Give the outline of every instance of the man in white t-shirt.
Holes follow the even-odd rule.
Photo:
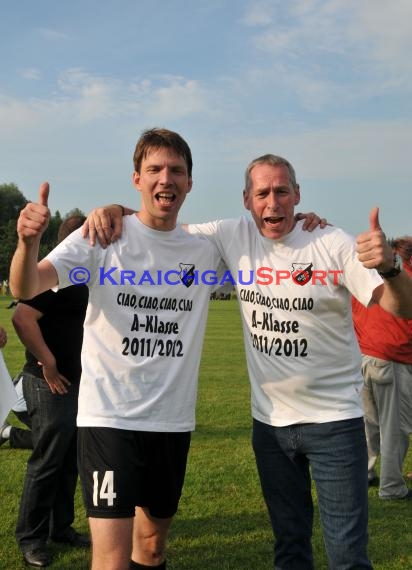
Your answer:
[[[296,221],[294,210],[301,198],[293,167],[286,159],[272,155],[265,155],[251,162],[245,174],[244,206],[252,213],[252,220],[245,217],[189,226],[189,232],[205,235],[218,247],[236,286],[241,309],[248,369],[252,390],[253,444],[263,492],[268,508],[275,537],[275,567],[279,570],[308,570],[313,568],[312,546],[313,506],[311,491],[311,475],[315,482],[329,565],[334,570],[372,569],[367,552],[367,488],[367,454],[360,393],[362,388],[361,359],[352,324],[351,294],[367,305],[376,303],[393,314],[410,318],[412,314],[412,280],[394,264],[392,252],[379,225],[377,208],[371,211],[370,229],[355,240],[338,228],[315,229],[312,233],[302,232],[302,223]],[[89,218],[90,228],[104,240],[113,226],[115,240],[121,231],[121,221],[113,209],[102,209],[96,223]],[[106,227],[106,236],[97,227]]]
[[[176,133],[163,129],[152,129],[141,136],[135,149],[133,182],[142,197],[140,213],[127,218],[122,238],[107,248],[91,247],[79,232],[74,232],[42,261],[37,263],[39,242],[49,220],[48,198],[49,186],[45,182],[40,188],[39,203],[30,203],[21,212],[17,226],[19,241],[11,266],[11,287],[16,298],[27,299],[55,286],[62,288],[78,283],[86,283],[89,289],[89,302],[85,319],[78,415],[78,446],[79,468],[93,543],[92,569],[166,568],[165,554],[167,534],[181,495],[191,432],[194,428],[198,370],[211,288],[210,281],[201,277],[211,270],[218,272],[222,261],[218,251],[207,239],[189,235],[177,223],[178,212],[192,186],[192,160],[189,145]]]

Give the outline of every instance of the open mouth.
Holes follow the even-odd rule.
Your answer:
[[[282,216],[278,217],[267,217],[263,218],[264,223],[268,225],[276,225],[280,223],[284,220],[284,217]]]
[[[155,199],[162,205],[169,205],[173,203],[175,201],[176,197],[173,193],[167,192],[160,192],[155,195]]]

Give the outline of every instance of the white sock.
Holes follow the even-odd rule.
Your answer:
[[[4,439],[8,439],[10,438],[10,434],[12,426],[8,426],[4,428],[2,432],[2,436]]]

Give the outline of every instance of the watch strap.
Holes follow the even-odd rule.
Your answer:
[[[386,272],[378,272],[381,277],[385,279],[389,279],[395,277],[401,273],[401,268],[397,267],[393,267],[390,271]]]

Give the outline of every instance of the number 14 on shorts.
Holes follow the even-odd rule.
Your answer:
[[[94,470],[93,475],[93,502],[94,506],[99,506],[99,501],[107,501],[107,506],[114,506],[114,500],[117,495],[114,489],[114,471],[106,471],[101,481],[99,481],[99,472]]]

